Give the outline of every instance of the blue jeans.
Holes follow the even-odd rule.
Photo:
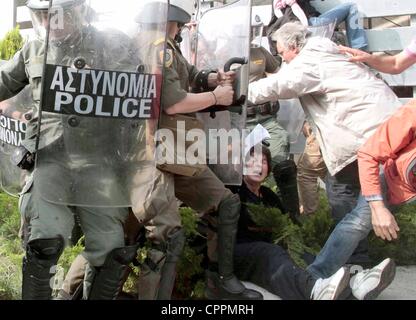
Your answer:
[[[346,4],[341,4],[326,12],[322,14],[318,17],[311,17],[308,21],[311,26],[320,26],[328,24],[336,21],[336,27],[340,24],[345,21],[346,23],[346,31],[349,44],[352,48],[366,49],[368,43],[367,38],[365,32],[361,23],[360,23],[358,10],[356,4],[352,3],[344,3]]]
[[[355,160],[332,177],[329,173],[326,178],[326,189],[328,200],[331,210],[331,215],[337,225],[348,213],[349,213],[356,207],[360,193],[361,188],[359,179],[358,162]],[[359,244],[354,252],[348,262],[352,264],[369,261],[368,252],[368,239],[363,239]]]
[[[315,260],[307,269],[310,274],[316,278],[326,278],[331,276],[346,263],[358,245],[361,240],[366,238],[372,229],[371,214],[371,210],[369,204],[360,193],[356,207],[339,222],[333,231]],[[380,175],[380,181],[383,187],[384,199],[386,199],[386,194],[387,188],[384,179],[384,175]]]

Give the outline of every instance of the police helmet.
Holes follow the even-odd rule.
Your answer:
[[[169,3],[168,21],[177,22],[183,24],[184,24],[188,23],[191,19],[191,17],[195,10],[195,1],[193,0],[171,0]]]
[[[26,4],[27,7],[32,10],[48,10],[49,6],[50,0],[28,0]],[[54,0],[52,3],[52,7],[57,7],[66,8],[81,4],[85,2],[85,0]]]
[[[140,24],[157,24],[164,23],[163,19],[165,16],[160,12],[166,12],[168,9],[168,21],[175,22],[182,24],[188,23],[191,19],[192,14],[195,9],[195,4],[194,0],[169,0],[169,7],[167,7],[167,2],[157,1],[152,1],[145,4],[136,17],[135,21]]]
[[[142,24],[157,24],[166,23],[166,14],[168,9],[167,2],[157,1],[152,1],[143,5],[138,13],[135,18],[135,22]],[[164,14],[160,13],[164,12]]]
[[[51,39],[60,40],[68,37],[68,33],[76,33],[81,27],[85,14],[85,5],[84,7],[85,0],[53,0],[51,7],[51,14],[59,14],[59,10],[64,10],[65,14],[61,19],[57,19],[58,23],[61,21],[67,25],[64,25],[51,26]],[[46,28],[48,24],[48,16],[50,0],[28,0],[26,5],[30,10],[34,31],[39,39],[45,39],[46,33]]]

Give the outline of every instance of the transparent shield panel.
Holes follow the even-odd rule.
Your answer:
[[[181,34],[182,41],[180,42],[180,46],[182,54],[185,58],[191,65],[195,65],[196,63],[196,47],[197,43],[196,42],[197,32],[196,25],[188,25],[190,26],[186,26],[182,29]]]
[[[299,100],[297,99],[290,99],[286,100],[279,100],[280,106],[279,111],[277,115],[277,119],[284,129],[288,132],[289,136],[289,140],[291,144],[295,144],[302,129],[303,124],[305,120],[305,115]]]
[[[204,12],[198,24],[196,64],[199,70],[206,69],[215,70],[228,68],[236,72],[236,80],[233,85],[235,93],[234,102],[231,107],[225,107],[214,113],[198,113],[198,117],[204,124],[208,139],[208,160],[209,166],[214,172],[225,184],[236,185],[242,184],[242,156],[244,148],[244,140],[243,129],[245,128],[246,116],[245,112],[249,72],[247,63],[249,59],[250,44],[251,0],[241,0]]]
[[[83,2],[53,1],[49,16],[49,29],[47,57],[44,70],[39,142],[38,146],[35,182],[46,200],[57,203],[70,205],[123,207],[145,199],[153,184],[155,168],[154,145],[153,140],[159,116],[162,79],[161,62],[164,58],[168,1],[136,0],[105,1],[91,0]]]
[[[22,148],[22,142],[25,137],[27,122],[30,117],[30,111],[32,108],[32,100],[30,87],[26,87],[17,95],[10,99],[0,102],[0,164],[1,188],[7,193],[13,196],[17,197],[23,186],[28,172],[19,168],[16,162],[20,160],[24,155]]]

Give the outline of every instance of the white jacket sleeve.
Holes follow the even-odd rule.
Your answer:
[[[283,67],[278,73],[270,75],[269,77],[255,81],[249,84],[248,93],[248,100],[254,104],[259,104],[280,99],[290,99],[300,97],[306,94],[321,91],[321,82],[319,74],[319,64],[308,62],[304,63],[303,60],[307,61],[306,57],[299,56],[289,64]]]

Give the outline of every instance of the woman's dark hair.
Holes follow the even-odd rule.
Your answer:
[[[267,163],[268,167],[268,176],[271,173],[272,169],[271,157],[271,153],[269,149],[269,148],[264,145],[262,145],[262,156],[263,154],[266,158]],[[250,155],[253,155],[254,153],[254,147],[252,147],[250,151]]]

